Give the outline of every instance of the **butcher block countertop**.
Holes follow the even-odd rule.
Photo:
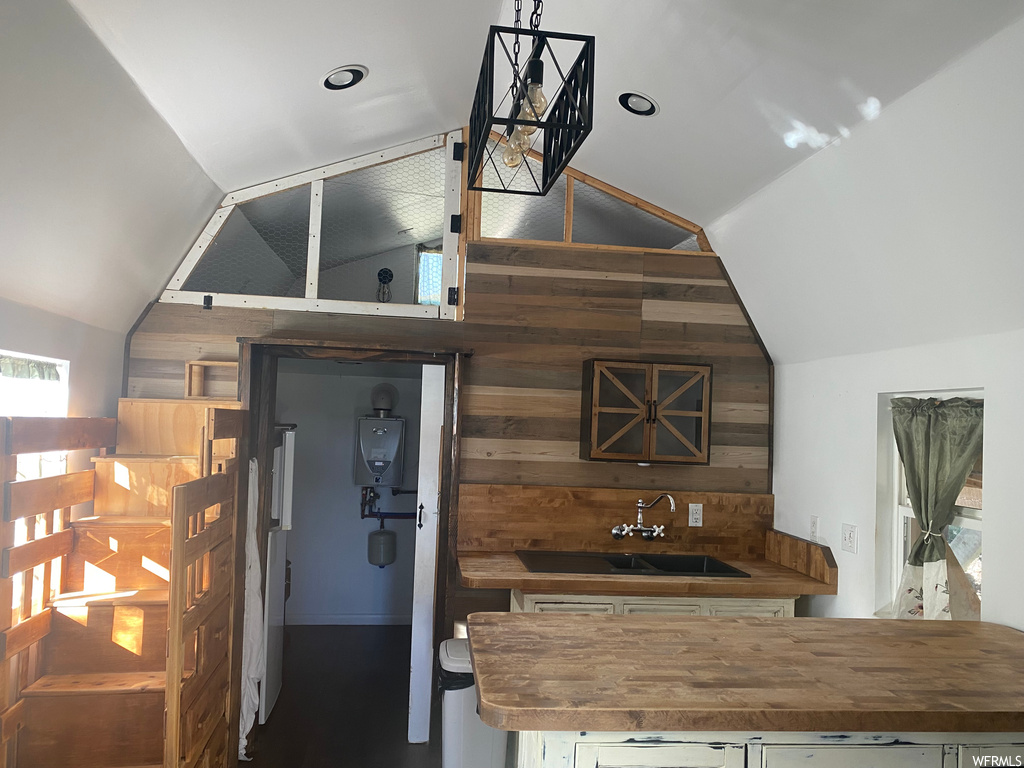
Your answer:
[[[535,731],[725,731],[1024,732],[1024,633],[999,625],[969,622],[794,618],[744,618],[676,616],[476,613],[468,617],[469,638],[482,721],[500,729]]]
[[[471,553],[458,556],[462,584],[469,588],[517,589],[530,593],[566,594],[673,596],[709,596],[759,598],[794,598],[801,595],[820,594],[836,594],[836,585],[824,582],[765,559],[749,560],[721,558],[724,562],[750,574],[750,578],[539,573],[530,573],[514,553]]]

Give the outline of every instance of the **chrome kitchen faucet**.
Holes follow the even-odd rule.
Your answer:
[[[627,535],[632,536],[634,531],[639,531],[643,539],[652,540],[659,536],[664,537],[664,525],[645,526],[643,520],[643,510],[653,507],[663,499],[667,498],[670,504],[670,512],[674,515],[676,508],[675,500],[670,494],[663,493],[649,503],[644,503],[642,498],[637,500],[637,521],[636,525],[626,524],[615,526],[611,532],[614,539],[622,539]]]

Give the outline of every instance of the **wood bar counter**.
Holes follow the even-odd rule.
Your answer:
[[[1024,732],[1024,633],[1002,626],[984,623],[875,620],[727,618],[484,613],[469,616],[468,628],[482,721],[500,729],[524,731],[892,731],[925,732]]]

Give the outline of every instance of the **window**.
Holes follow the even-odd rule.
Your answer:
[[[0,416],[45,417],[67,416],[68,396],[69,361],[65,361],[0,350]],[[33,571],[32,607],[22,605],[22,573],[14,575],[12,608],[15,622],[41,611],[46,601],[52,598],[60,582],[60,560],[57,558],[51,578],[51,594],[43,596],[44,566],[39,564]],[[66,451],[49,453],[21,454],[17,458],[16,480],[26,480],[63,474],[66,470]],[[30,537],[37,538],[47,535],[45,514],[32,518],[19,519],[15,522],[14,547],[26,543]]]
[[[442,282],[442,252],[440,248],[430,248],[420,245],[417,250],[417,266],[416,303],[427,305],[440,305]]]
[[[890,618],[910,549],[916,539],[918,528],[909,502],[901,463],[894,435],[891,400],[898,397],[932,398],[946,400],[957,397],[984,400],[984,389],[897,391],[877,393],[877,458],[876,521],[874,541],[875,574],[874,593],[875,617]],[[982,462],[979,458],[957,500],[957,516],[946,530],[945,537],[980,599],[982,565],[981,550],[983,527],[981,498],[982,492]]]
[[[982,473],[983,457],[979,457],[956,501],[955,507],[957,514],[945,531],[944,537],[963,569],[976,594],[981,598],[982,580]],[[899,498],[893,539],[895,544],[894,558],[896,563],[906,562],[913,544],[920,532],[909,498],[902,466],[897,455],[899,486]],[[898,576],[893,588],[894,594],[898,584]]]
[[[892,423],[891,400],[900,397],[931,398],[945,400],[957,397],[984,400],[984,391],[979,389],[966,390],[919,391],[878,393],[878,488],[876,512],[875,558],[876,584],[875,594],[876,616],[887,617],[891,615],[892,602],[899,587],[905,564],[919,531],[908,496],[902,465],[897,448]],[[944,536],[979,598],[982,584],[982,459],[979,457],[957,499],[957,515],[946,530]]]

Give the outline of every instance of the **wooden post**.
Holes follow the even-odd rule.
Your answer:
[[[566,196],[564,218],[564,242],[572,242],[573,215],[574,203],[574,185],[575,181],[573,177],[567,176]]]
[[[184,657],[182,636],[187,574],[184,546],[176,546],[186,540],[188,519],[187,510],[187,491],[183,485],[173,488],[172,498],[170,572],[169,586],[165,713],[164,766],[175,768],[180,764],[181,691]]]
[[[12,422],[10,417],[0,417],[0,482],[4,487],[3,497],[7,499],[6,483],[16,481],[16,456],[12,452]],[[16,657],[9,660],[0,659],[0,712],[4,712],[14,705],[17,694],[16,688],[12,688],[12,684],[16,685],[17,677],[11,673],[18,661]],[[11,579],[3,578],[0,582],[0,632],[9,629],[13,622],[12,610],[13,586]],[[14,545],[14,522],[5,522],[0,516],[0,551]],[[9,765],[8,756],[16,751],[16,739],[9,739],[0,746],[0,768],[5,768]]]

